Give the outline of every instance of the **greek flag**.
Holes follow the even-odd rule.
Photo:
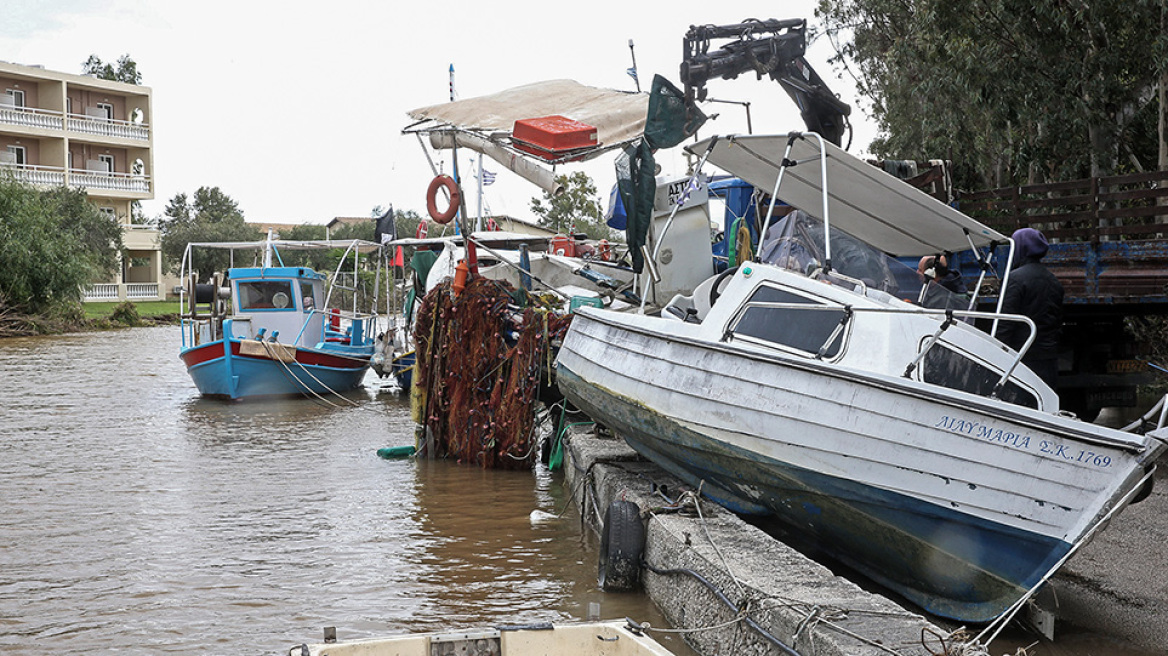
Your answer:
[[[629,76],[635,80],[638,80],[638,76],[636,67],[629,67],[626,72]]]
[[[485,169],[481,169],[481,181],[484,186],[488,186],[494,183],[496,176],[496,174]]]

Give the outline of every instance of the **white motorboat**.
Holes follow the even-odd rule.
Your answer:
[[[1021,356],[991,336],[997,323],[1029,319],[989,312],[926,309],[896,297],[887,282],[849,268],[855,258],[840,257],[843,243],[864,242],[883,254],[903,256],[949,252],[1009,242],[1007,238],[810,133],[777,136],[743,136],[703,141],[689,148],[721,168],[822,221],[822,259],[776,257],[773,264],[751,261],[698,287],[693,295],[678,296],[657,316],[581,307],[559,352],[556,368],[559,389],[577,406],[624,437],[633,448],[714,499],[739,512],[771,513],[799,531],[817,538],[820,548],[934,613],[965,621],[986,622],[1006,612],[1046,579],[1117,512],[1149,487],[1156,458],[1166,449],[1167,430],[1137,435],[1086,423],[1059,411],[1057,394],[1021,363]]]

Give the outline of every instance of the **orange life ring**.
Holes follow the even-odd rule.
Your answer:
[[[427,192],[427,209],[430,216],[439,224],[447,224],[458,212],[461,200],[461,195],[458,185],[451,176],[443,174],[435,177],[429,185]],[[437,207],[437,195],[439,187],[445,187],[449,193],[450,199],[449,207],[443,212],[439,213]]]

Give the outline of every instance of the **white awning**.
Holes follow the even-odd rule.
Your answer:
[[[830,225],[894,256],[920,256],[948,251],[957,252],[970,248],[970,239],[979,247],[993,241],[1005,241],[1006,237],[951,207],[828,142],[824,142],[827,159],[828,208]],[[773,190],[788,141],[788,135],[737,135],[719,138],[707,161],[768,194]],[[789,158],[799,164],[786,168],[778,194],[779,199],[815,217],[823,218],[820,152],[820,141],[812,135],[795,139]],[[707,139],[686,148],[699,156],[705,152],[711,140]]]
[[[510,134],[516,120],[558,115],[597,127],[598,150],[607,149],[639,138],[644,130],[648,104],[648,94],[627,92],[586,86],[572,80],[551,80],[513,88],[489,95],[419,108],[407,113],[414,120],[431,120],[459,130],[482,132],[488,135],[500,132]]]

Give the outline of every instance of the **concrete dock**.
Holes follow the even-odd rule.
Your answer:
[[[648,513],[642,584],[675,628],[694,630],[686,639],[700,654],[790,654],[766,637],[766,633],[802,656],[888,656],[890,649],[904,656],[923,656],[944,652],[939,640],[949,632],[882,596],[864,590],[712,502],[703,499],[698,512],[671,512],[662,508],[668,502],[654,490],[663,485],[671,498],[685,487],[656,466],[642,459],[622,441],[577,432],[570,438],[565,465],[566,478],[576,500],[592,520],[601,522],[612,500],[629,500]],[[732,608],[719,598],[719,592],[736,607]]]
[[[939,639],[951,630],[876,593],[870,593],[707,499],[700,503],[700,513],[665,510],[666,497],[675,499],[686,486],[639,456],[621,440],[576,431],[566,449],[565,473],[575,499],[598,531],[609,503],[620,498],[636,503],[647,518],[643,586],[674,627],[693,631],[686,639],[701,654],[790,654],[763,635],[768,634],[802,656],[862,656],[895,653],[906,656],[945,653]],[[1168,642],[1168,572],[1165,568],[1165,546],[1168,542],[1168,459],[1161,461],[1153,495],[1119,515],[1106,530],[1071,560],[1039,597],[1038,604],[1058,617],[1055,643],[1040,645],[1030,653],[1044,654],[1057,645],[1061,653],[1160,654]],[[756,628],[735,618],[750,617]],[[1093,651],[1102,646],[1115,650]],[[666,495],[656,493],[664,485]]]

